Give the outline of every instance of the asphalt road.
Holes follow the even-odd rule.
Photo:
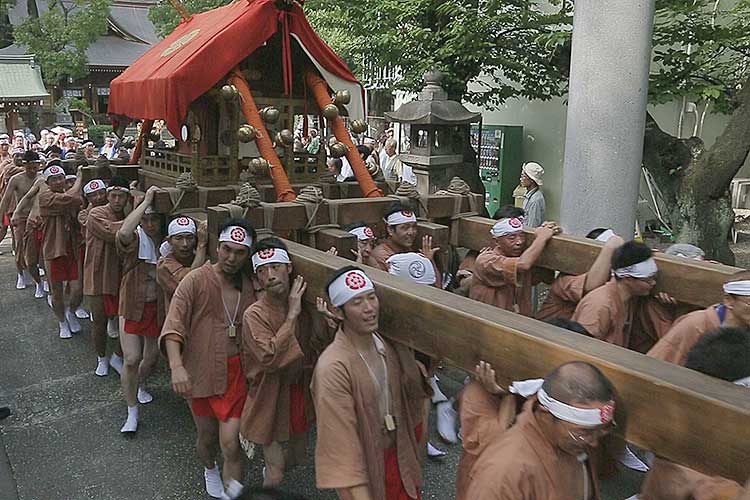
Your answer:
[[[202,468],[194,455],[194,428],[186,403],[171,392],[164,362],[148,385],[155,399],[141,408],[141,421],[137,435],[131,438],[122,437],[119,430],[126,416],[126,406],[121,397],[118,377],[112,369],[109,376],[101,378],[94,375],[96,360],[90,341],[90,323],[82,320],[83,332],[68,340],[58,339],[56,322],[45,301],[33,299],[33,286],[21,291],[15,290],[16,273],[9,247],[11,240],[5,239],[0,247],[0,317],[0,406],[9,405],[14,413],[0,424],[0,500],[36,500],[209,499],[203,488]],[[423,499],[453,499],[455,473],[461,450],[460,445],[445,445],[437,441],[433,423],[431,430],[433,441],[449,453],[439,461],[426,461]],[[313,466],[296,467],[288,473],[284,488],[304,495],[310,499],[335,499],[335,494],[315,489]],[[642,475],[624,472],[618,479],[603,484],[606,500],[623,500],[636,492]],[[257,455],[248,466],[247,484],[260,485],[262,459]],[[448,393],[457,390],[462,375],[448,372],[444,377]]]

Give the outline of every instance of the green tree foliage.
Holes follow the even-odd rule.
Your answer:
[[[162,1],[150,9],[149,14],[149,18],[154,25],[158,34],[163,37],[169,34],[176,28],[180,21],[180,16],[172,6],[166,1]],[[194,14],[203,12],[231,3],[231,0],[187,0],[182,2],[189,12]]]
[[[14,36],[16,43],[26,48],[27,52],[35,54],[36,61],[40,64],[45,83],[54,84],[69,76],[75,79],[84,76],[87,71],[86,49],[99,37],[107,32],[107,21],[111,0],[76,0],[72,3],[64,3],[59,0],[51,0],[48,9],[37,17],[31,16],[14,29]]]

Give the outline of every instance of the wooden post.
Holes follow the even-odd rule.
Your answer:
[[[573,360],[586,361],[599,367],[616,386],[621,404],[617,416],[620,425],[617,432],[633,443],[668,459],[711,475],[716,474],[740,481],[747,480],[747,465],[750,461],[750,401],[746,389],[702,374],[631,351],[431,287],[412,283],[372,268],[366,270],[376,286],[381,310],[380,333],[429,355],[471,371],[480,359],[492,363],[500,383],[506,387],[513,380],[542,377],[561,364]],[[305,299],[313,303],[316,296],[323,296],[323,287],[333,271],[352,262],[291,242],[287,242],[295,267],[309,283]],[[625,425],[625,412],[630,425]]]

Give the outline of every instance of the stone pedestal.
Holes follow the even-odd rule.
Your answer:
[[[574,19],[570,83],[561,207],[561,224],[568,233],[583,235],[595,227],[610,227],[628,240],[633,234],[641,168],[654,10],[654,0],[577,0]]]

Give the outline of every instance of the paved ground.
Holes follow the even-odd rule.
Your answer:
[[[156,401],[142,407],[140,427],[136,438],[123,438],[119,432],[126,410],[119,393],[119,379],[113,371],[106,379],[94,376],[95,358],[90,344],[89,323],[83,322],[84,332],[65,342],[57,337],[56,323],[44,300],[34,300],[32,288],[22,291],[15,291],[15,271],[7,238],[0,248],[0,325],[0,405],[10,405],[14,414],[0,424],[0,500],[42,500],[207,499],[202,486],[202,470],[193,454],[194,428],[185,403],[171,392],[163,364],[150,385]],[[446,500],[453,498],[455,472],[460,454],[460,445],[444,446],[450,454],[439,462],[428,461],[425,467],[426,481],[423,498]],[[309,464],[291,471],[285,487],[313,499],[334,499],[334,494],[315,490],[313,468]],[[633,494],[641,477],[636,474],[626,474],[604,486],[607,500],[621,500]],[[256,457],[250,465],[247,480],[249,484],[259,484],[261,461]],[[461,379],[461,374],[446,374],[446,381],[452,391],[459,387],[448,378]]]

